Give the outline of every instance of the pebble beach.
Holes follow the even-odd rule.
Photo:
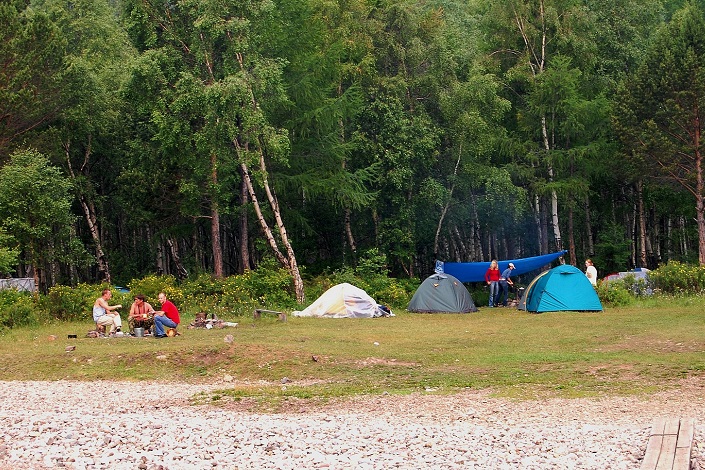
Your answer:
[[[253,412],[241,403],[194,404],[193,396],[233,386],[223,383],[206,384],[58,381],[54,382],[0,382],[0,468],[29,469],[279,469],[283,470],[324,469],[584,469],[625,470],[638,469],[644,456],[652,421],[659,416],[693,417],[696,422],[691,468],[700,468],[705,428],[703,389],[699,381],[684,382],[682,389],[643,397],[618,397],[583,399],[512,400],[492,397],[490,391],[466,391],[454,395],[418,394],[402,397],[387,395],[356,398],[317,406],[306,404],[288,406],[285,412],[269,413]],[[146,397],[135,406],[134,397]]]

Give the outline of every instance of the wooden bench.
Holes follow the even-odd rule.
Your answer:
[[[287,317],[286,313],[281,312],[262,309],[256,309],[253,314],[253,318],[255,319],[259,319],[263,313],[277,315],[278,319],[279,320],[285,322],[287,321]]]
[[[641,466],[641,470],[690,470],[691,450],[694,433],[694,418],[657,418],[653,423],[644,459]]]

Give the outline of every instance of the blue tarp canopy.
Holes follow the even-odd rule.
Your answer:
[[[490,266],[490,262],[474,262],[460,263],[436,261],[436,272],[450,274],[462,282],[484,282],[486,272]],[[498,261],[500,272],[505,270],[510,262],[516,265],[511,276],[518,276],[539,269],[566,254],[567,250],[557,252],[528,258],[504,260]]]

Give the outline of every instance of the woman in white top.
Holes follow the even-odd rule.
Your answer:
[[[597,271],[591,259],[587,259],[585,262],[586,267],[586,271],[585,273],[588,279],[593,286],[596,286],[597,278]]]

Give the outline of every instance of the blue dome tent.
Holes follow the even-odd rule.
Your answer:
[[[518,306],[518,309],[536,313],[556,311],[602,311],[603,309],[597,293],[583,272],[571,265],[560,265],[537,276],[527,287]]]

